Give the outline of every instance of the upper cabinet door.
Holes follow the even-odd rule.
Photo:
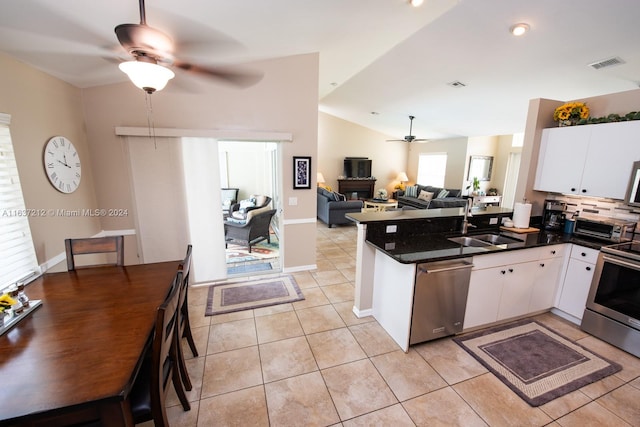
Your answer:
[[[640,160],[640,121],[625,122],[601,124],[588,126],[593,128],[581,184],[582,189],[585,195],[618,199],[624,199],[632,170],[634,162]]]
[[[581,182],[589,145],[590,134],[593,126],[581,126],[543,129],[535,181],[533,190],[581,195]]]

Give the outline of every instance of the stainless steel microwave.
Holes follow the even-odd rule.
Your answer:
[[[625,201],[627,205],[634,206],[640,206],[640,161],[634,162],[626,194]]]

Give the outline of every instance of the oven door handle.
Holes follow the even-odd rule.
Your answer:
[[[636,263],[628,262],[622,259],[617,257],[613,257],[606,255],[603,254],[602,257],[604,262],[608,262],[617,265],[633,269],[633,270],[640,271],[640,264]]]

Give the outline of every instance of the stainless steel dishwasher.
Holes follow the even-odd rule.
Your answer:
[[[471,271],[473,266],[471,257],[417,264],[410,338],[410,345],[451,335],[462,331]]]

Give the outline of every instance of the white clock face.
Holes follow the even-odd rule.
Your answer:
[[[81,162],[78,154],[73,144],[66,138],[62,136],[55,136],[50,139],[45,146],[44,157],[44,165],[47,176],[52,185],[59,191],[65,193],[72,193],[78,188],[81,178]]]

